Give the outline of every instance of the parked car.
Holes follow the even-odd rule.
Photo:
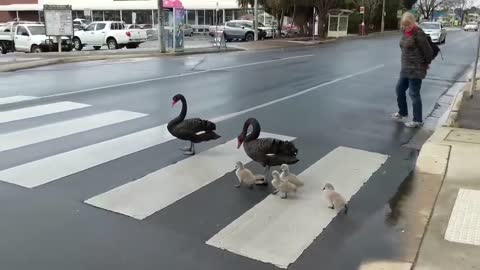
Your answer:
[[[246,41],[254,41],[254,32],[253,21],[243,20],[233,20],[228,22],[223,26],[209,26],[209,36],[215,36],[215,31],[223,31],[226,40],[231,41],[235,39],[238,39]],[[267,33],[263,30],[262,30],[259,23],[258,35],[260,39],[265,38]]]
[[[73,42],[75,50],[82,50],[84,46],[89,45],[93,46],[95,50],[99,50],[102,46],[107,45],[109,49],[117,49],[125,47],[130,48],[137,48],[139,45],[147,40],[147,34],[145,30],[139,29],[125,29],[125,25],[123,22],[111,21],[99,21],[97,22],[93,22],[85,28],[81,28],[81,30],[76,32],[73,38]]]
[[[13,31],[4,32],[0,32],[0,53],[4,54],[10,51],[28,52],[35,53],[54,51],[58,49],[58,44],[57,40],[53,40],[46,36],[45,29],[45,25],[37,23],[32,24],[17,24]],[[71,51],[73,48],[73,43],[69,37],[62,37],[62,51]]]
[[[73,20],[73,24],[74,30],[78,30],[82,27],[85,27],[85,24],[86,20],[85,19],[77,18]]]
[[[184,24],[182,27],[184,32],[184,36],[190,36],[190,38],[193,34],[193,30],[192,26],[188,24]]]
[[[479,30],[479,26],[477,22],[471,22],[467,24],[464,27],[464,31],[477,31]]]
[[[428,35],[429,35],[434,43],[445,43],[447,34],[446,29],[440,23],[436,22],[424,22],[420,24],[420,28]]]

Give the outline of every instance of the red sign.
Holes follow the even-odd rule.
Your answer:
[[[362,6],[360,8],[360,13],[363,14],[365,13],[365,8],[366,7]]]

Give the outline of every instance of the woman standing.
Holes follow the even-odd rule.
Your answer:
[[[403,33],[400,43],[401,53],[401,68],[400,77],[396,87],[397,100],[399,111],[391,115],[393,119],[402,120],[408,116],[408,109],[406,97],[406,90],[409,89],[409,95],[412,101],[413,111],[413,121],[404,123],[408,127],[414,128],[422,126],[423,122],[422,113],[422,104],[420,92],[423,80],[426,76],[429,65],[434,57],[434,53],[429,43],[427,35],[417,26],[415,16],[408,12],[403,15],[401,22],[401,26]]]

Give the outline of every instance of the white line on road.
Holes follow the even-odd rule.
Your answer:
[[[18,102],[30,100],[37,99],[37,97],[29,96],[11,96],[13,97],[0,98],[0,105],[8,104],[12,103],[16,103]]]
[[[80,148],[17,166],[6,170],[0,171],[0,181],[7,182],[21,186],[31,188],[39,186],[96,166],[139,151],[155,146],[174,139],[168,132],[165,125],[152,128],[110,140]]]
[[[19,109],[0,112],[0,123],[5,123],[13,121],[22,120],[30,118],[52,114],[62,112],[83,108],[90,106],[90,105],[78,103],[70,102],[59,102],[57,103],[53,103],[41,105]]]
[[[290,95],[279,98],[247,109],[212,119],[212,121],[217,122],[227,119],[235,117],[239,115],[244,114],[251,111],[266,107],[277,103],[283,101],[305,94],[319,89],[320,88],[348,79],[354,77],[367,73],[380,68],[384,67],[384,65],[380,65],[355,73],[338,78],[315,86],[295,93]]]
[[[225,174],[234,170],[234,165],[238,160],[245,164],[251,160],[242,149],[237,149],[236,144],[237,140],[235,139],[172,165],[152,173],[142,178],[123,185],[85,201],[87,204],[141,220],[161,210],[188,195],[224,176]],[[290,137],[274,134],[262,133],[262,137],[270,137],[282,140],[291,140],[296,139]]]
[[[68,95],[75,94],[90,92],[100,90],[108,89],[117,87],[126,86],[142,83],[148,82],[165,80],[200,74],[206,73],[214,71],[219,71],[237,68],[264,64],[278,62],[295,59],[311,57],[315,55],[310,54],[306,55],[295,56],[283,58],[264,61],[245,64],[229,66],[225,67],[211,69],[199,71],[180,74],[162,77],[142,80],[135,81],[123,83],[104,86],[91,88],[80,90],[72,91],[56,94],[49,95],[40,97],[41,99],[48,98],[64,96]]]
[[[126,111],[112,111],[65,121],[33,128],[13,132],[4,134],[0,134],[0,151],[4,151],[13,149],[58,138],[114,124],[146,116],[146,114]]]
[[[45,184],[116,159],[169,141],[175,138],[169,134],[165,124],[160,126],[103,142],[84,147],[71,151],[63,153],[0,171],[0,181],[3,181],[30,188]],[[248,112],[274,104],[312,91],[328,85],[354,77],[384,67],[380,65],[357,73],[338,78],[291,95],[281,98],[234,113],[212,119],[215,123],[232,118]],[[47,168],[56,168],[54,169],[45,169]]]
[[[329,209],[323,195],[323,185],[327,182],[332,183],[336,189],[340,193],[348,200],[367,182],[374,172],[378,170],[388,157],[381,154],[343,147],[339,147],[317,162],[298,176],[305,181],[305,187],[301,189],[290,199],[282,200],[278,196],[271,195],[249,210],[206,242],[209,245],[264,262],[273,264],[286,269],[290,263],[294,263],[337,214],[334,210]]]

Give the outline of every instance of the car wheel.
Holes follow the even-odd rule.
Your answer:
[[[7,52],[7,50],[4,45],[0,43],[0,54],[6,54]]]
[[[31,53],[42,53],[42,51],[40,47],[36,45],[32,45],[31,49]]]
[[[74,38],[73,41],[74,49],[77,51],[81,51],[83,49],[83,45],[79,38]]]
[[[109,50],[113,50],[118,49],[118,45],[117,41],[113,38],[109,38],[111,39],[108,39],[107,43],[108,47]]]
[[[245,41],[250,42],[248,41],[252,41],[254,40],[254,36],[253,33],[247,33],[245,37]]]
[[[101,48],[101,46],[93,46],[95,50],[100,50]]]

